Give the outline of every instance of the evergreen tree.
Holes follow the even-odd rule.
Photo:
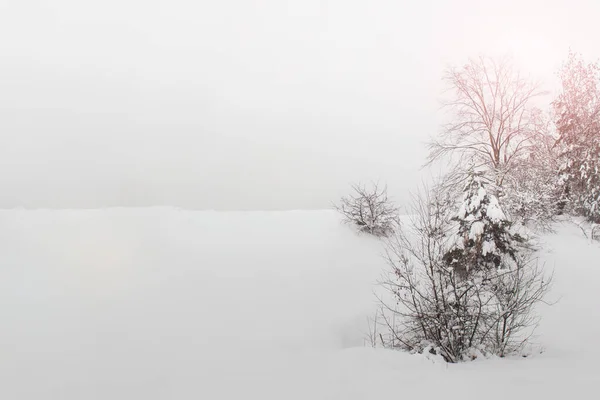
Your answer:
[[[444,255],[444,262],[455,271],[460,278],[467,278],[472,272],[496,270],[504,267],[503,262],[508,258],[514,260],[517,252],[516,245],[524,241],[521,236],[510,232],[511,224],[500,207],[497,197],[488,191],[485,179],[481,173],[470,171],[464,190],[463,201],[454,220],[458,223],[458,242],[454,248]]]
[[[553,104],[556,117],[556,125],[559,136],[558,145],[562,148],[561,156],[562,164],[559,170],[565,200],[569,203],[572,211],[585,216],[591,221],[600,222],[600,67],[597,63],[586,64],[577,55],[570,53],[567,61],[561,71],[560,76],[562,84],[562,91]]]

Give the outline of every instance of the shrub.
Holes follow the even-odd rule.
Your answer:
[[[398,217],[398,209],[389,199],[387,193],[387,187],[380,189],[377,184],[373,184],[368,188],[363,185],[358,184],[352,186],[353,194],[342,198],[339,206],[335,207],[337,211],[341,213],[345,222],[356,225],[360,231],[371,234],[378,237],[386,237],[394,232],[397,225]]]
[[[418,352],[428,352],[439,355],[449,362],[457,362],[474,358],[477,354],[504,356],[521,350],[537,325],[536,305],[543,300],[551,282],[551,277],[547,277],[522,239],[508,231],[510,224],[505,218],[495,198],[485,191],[485,186],[473,175],[466,187],[463,202],[459,207],[442,192],[434,190],[416,199],[411,224],[398,230],[387,246],[387,261],[392,270],[382,282],[387,295],[380,298],[382,309],[379,332],[383,346]]]

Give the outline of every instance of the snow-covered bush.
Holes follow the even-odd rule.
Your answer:
[[[578,226],[585,237],[592,240],[596,240],[600,241],[600,224],[588,221],[587,219],[581,220],[581,218],[575,217],[570,219],[572,223]]]
[[[559,213],[560,195],[560,191],[558,186],[553,179],[543,180],[543,178],[538,178],[533,173],[529,178],[521,180],[517,179],[511,180],[502,187],[502,195],[501,199],[505,207],[506,212],[511,220],[534,229],[544,231],[551,231],[556,218]]]
[[[554,145],[556,140],[548,134],[541,134],[534,144],[530,145],[528,149],[529,153],[528,157],[515,161],[512,168],[507,173],[503,175],[502,184],[498,191],[499,198],[503,205],[503,209],[512,222],[524,225],[536,230],[551,231],[557,216],[561,211],[561,187],[558,172],[558,159],[559,151]],[[543,132],[550,128],[542,126],[539,130]]]
[[[386,187],[379,189],[378,184],[373,184],[368,188],[363,185],[357,184],[352,186],[354,193],[341,199],[340,205],[335,206],[336,210],[342,214],[344,221],[356,225],[360,231],[380,237],[386,237],[393,233],[397,225],[398,217],[398,208],[389,200]]]
[[[543,300],[551,281],[537,263],[532,252],[521,237],[511,232],[510,222],[506,218],[495,196],[487,192],[482,177],[472,174],[466,185],[463,200],[458,206],[440,191],[434,191],[420,197],[416,201],[410,226],[403,226],[388,244],[387,259],[391,269],[390,274],[382,283],[387,290],[387,298],[382,298],[382,312],[380,316],[380,341],[386,346],[417,352],[428,352],[439,355],[449,362],[465,361],[481,354],[503,356],[520,351],[538,322],[534,309],[536,304]]]

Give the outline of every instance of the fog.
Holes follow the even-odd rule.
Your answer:
[[[424,142],[438,130],[442,70],[449,63],[459,63],[474,55],[510,53],[525,70],[553,87],[554,73],[571,47],[592,61],[600,56],[596,41],[600,34],[596,1],[492,1],[268,0],[117,0],[86,2],[75,0],[0,0],[0,207],[42,208],[169,205],[197,209],[292,209],[324,208],[346,191],[351,181],[386,181],[395,200],[405,205],[410,192],[432,172],[420,170],[426,151]]]

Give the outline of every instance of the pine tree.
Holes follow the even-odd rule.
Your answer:
[[[511,223],[507,218],[499,205],[497,197],[488,191],[484,176],[480,173],[470,170],[464,190],[463,201],[454,220],[458,223],[458,242],[454,248],[444,255],[444,262],[455,271],[459,277],[466,278],[473,272],[496,270],[503,267],[503,261],[507,259],[515,259],[517,251],[517,244],[525,242],[521,236],[510,232]]]

